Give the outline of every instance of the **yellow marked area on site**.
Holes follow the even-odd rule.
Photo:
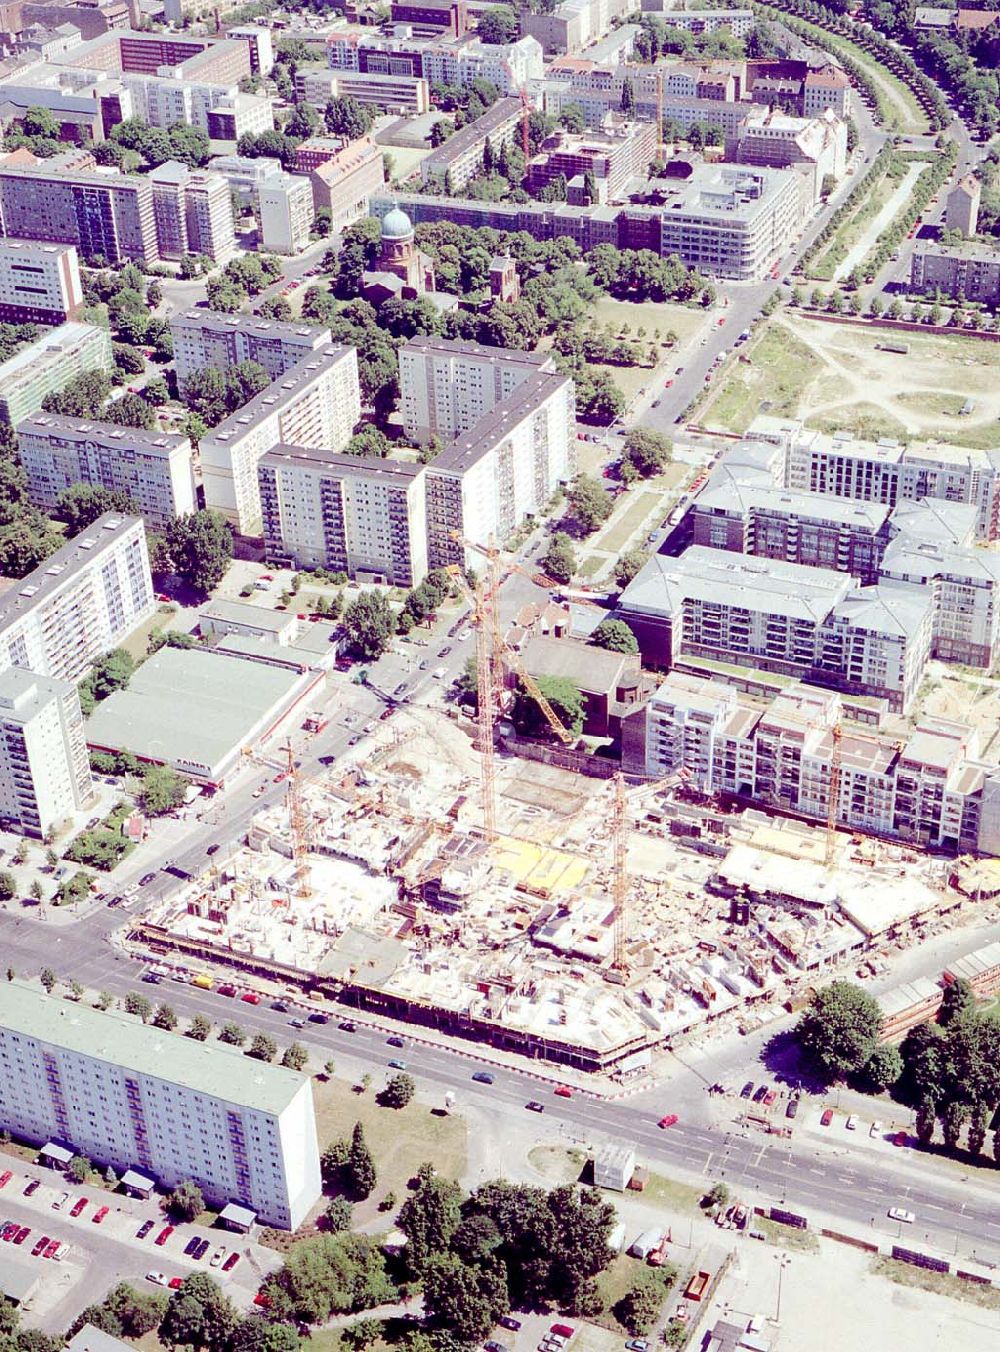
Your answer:
[[[519,885],[537,895],[550,895],[578,888],[590,870],[587,861],[567,852],[517,839],[501,836],[495,842],[492,853],[497,865],[509,871]]]

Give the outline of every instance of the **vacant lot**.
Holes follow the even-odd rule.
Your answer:
[[[907,355],[879,350],[889,337],[886,331],[812,320],[795,311],[787,311],[767,325],[758,341],[743,351],[747,360],[734,363],[703,416],[706,426],[742,433],[759,412],[801,417],[808,425],[824,431],[846,430],[865,437],[893,436],[905,441],[934,438],[964,446],[994,446],[1000,407],[1000,384],[996,377],[999,355],[992,344],[939,330],[899,335],[910,347]],[[958,411],[968,398],[975,401],[971,414],[961,417]]]

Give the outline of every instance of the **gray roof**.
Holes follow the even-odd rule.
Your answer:
[[[41,360],[47,360],[72,350],[80,343],[93,339],[94,334],[106,334],[106,330],[90,324],[69,320],[53,329],[44,331],[37,340],[0,365],[0,386],[6,387],[12,379],[23,371],[35,366]]]
[[[447,446],[430,466],[431,474],[445,473],[462,474],[494,449],[498,441],[509,434],[514,427],[532,416],[539,406],[557,390],[570,382],[571,378],[565,374],[536,371],[523,380],[511,394],[480,419],[471,429],[463,433]]]
[[[613,696],[626,667],[637,669],[639,659],[571,639],[539,635],[531,637],[523,649],[522,658],[525,667],[531,675],[570,679],[582,692]]]
[[[282,443],[263,455],[257,465],[265,465],[278,469],[292,466],[317,472],[335,478],[361,478],[378,481],[393,481],[404,488],[424,472],[425,466],[414,462],[368,457],[334,452],[325,448],[305,448]]]
[[[302,388],[313,383],[321,371],[331,368],[357,350],[346,345],[332,344],[309,352],[302,359],[278,377],[246,404],[235,411],[203,438],[203,442],[220,442],[224,444],[233,438],[243,436],[248,429],[274,414],[282,411],[302,397]]]
[[[28,613],[48,596],[63,588],[79,571],[84,565],[92,564],[100,551],[112,546],[139,523],[140,518],[114,513],[107,513],[48,557],[32,572],[15,584],[0,597],[0,631],[15,620]]]
[[[928,582],[935,578],[951,577],[1000,588],[1000,554],[981,548],[956,546],[943,542],[918,541],[902,535],[887,546],[879,571],[913,582]]]
[[[207,767],[209,772],[244,745],[267,715],[283,706],[303,678],[293,671],[206,650],[163,647],[140,667],[125,690],[118,691],[100,703],[86,725],[87,740],[92,746],[129,750],[141,757],[158,761],[186,762]]]
[[[422,353],[470,359],[477,358],[497,361],[505,365],[520,365],[537,368],[542,368],[553,365],[552,355],[547,352],[529,352],[518,349],[509,349],[457,339],[449,339],[432,335],[418,335],[409,339],[400,351],[402,353]]]
[[[10,1246],[6,1245],[0,1255],[0,1292],[9,1299],[20,1304],[30,1297],[38,1285],[42,1274],[39,1270],[39,1265],[20,1255],[16,1250],[12,1251]]]
[[[491,134],[517,121],[521,111],[520,99],[512,97],[507,97],[499,100],[477,119],[458,130],[445,142],[433,150],[423,161],[421,171],[443,173],[463,155],[475,147],[483,144]]]
[[[250,334],[257,338],[296,342],[311,348],[319,348],[330,343],[331,336],[328,328],[275,320],[252,314],[228,314],[199,309],[170,316],[170,327],[172,331],[195,330],[201,332],[230,332],[237,331]],[[261,161],[248,161],[252,164],[257,164]]]
[[[883,582],[875,586],[859,588],[836,606],[836,618],[847,620],[851,627],[910,640],[918,634],[934,605],[929,589]]]
[[[758,511],[784,515],[803,520],[821,521],[875,533],[882,527],[890,514],[891,508],[886,504],[852,500],[776,487],[760,481],[760,471],[750,469],[719,477],[700,492],[693,505],[695,511],[722,511],[743,516]]]
[[[198,613],[201,618],[227,623],[252,626],[268,632],[281,633],[297,624],[295,615],[288,611],[276,611],[264,606],[259,606],[239,601],[220,599],[203,604]]]
[[[157,1029],[121,1012],[97,1010],[85,1001],[78,1003],[47,995],[21,982],[5,983],[0,988],[0,1026],[12,1030],[29,1041],[87,1056],[148,1077],[168,1081],[208,1097],[278,1115],[293,1099],[309,1077],[290,1069],[248,1058],[238,1049],[216,1042],[196,1043],[180,1034]]]
[[[929,497],[916,500],[899,500],[892,512],[890,522],[892,531],[912,542],[921,541],[960,546],[973,542],[979,513],[976,504],[947,501]]]
[[[85,442],[98,442],[102,444],[140,449],[148,454],[159,454],[166,458],[178,448],[189,444],[189,439],[179,434],[148,430],[90,419],[44,412],[40,412],[21,421],[16,428],[17,432],[44,436],[54,435],[66,441]]]
[[[134,1352],[134,1345],[125,1342],[87,1323],[78,1332],[67,1344],[64,1352]]]

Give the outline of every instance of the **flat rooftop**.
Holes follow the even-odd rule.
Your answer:
[[[258,338],[303,343],[317,349],[331,342],[330,329],[298,323],[279,321],[251,314],[228,314],[200,309],[173,315],[170,320],[170,330],[194,329],[199,331],[232,332],[237,331],[250,334]],[[253,166],[259,161],[247,161]]]
[[[344,345],[333,344],[323,348],[315,349],[277,378],[247,403],[232,413],[203,438],[203,442],[227,443],[244,435],[274,413],[280,412],[302,397],[303,388],[307,387],[321,375],[355,352],[354,348]]]
[[[179,434],[145,430],[119,424],[50,413],[40,412],[18,423],[16,430],[21,433],[43,436],[54,436],[66,441],[81,442],[99,442],[105,445],[135,448],[151,455],[160,455],[166,458],[179,449],[189,445],[189,438]]]
[[[301,678],[296,672],[202,649],[162,648],[145,662],[134,675],[128,687],[101,701],[87,723],[86,736],[91,745],[118,750],[127,749],[143,759],[189,764],[209,772],[253,738],[254,731],[272,710],[283,709]]]
[[[0,383],[6,386],[18,376],[38,363],[69,351],[98,333],[107,332],[93,325],[69,320],[53,329],[43,331],[37,340],[16,354],[0,366]]]
[[[258,463],[275,469],[295,468],[335,477],[363,478],[372,481],[385,481],[404,487],[423,473],[426,467],[414,462],[344,454],[321,448],[305,448],[282,443],[266,453]]]
[[[108,512],[64,545],[24,578],[12,585],[0,598],[0,631],[17,619],[30,612],[40,603],[64,587],[84,566],[94,562],[96,552],[111,547],[140,523],[141,518]]]
[[[290,1069],[247,1058],[242,1051],[216,1041],[197,1043],[181,1035],[142,1024],[138,1019],[120,1012],[97,1010],[86,1002],[77,1003],[51,997],[20,982],[4,983],[0,992],[0,1027],[14,1031],[32,1043],[41,1043],[97,1059],[145,1076],[169,1081],[208,1097],[279,1115],[309,1078]]]
[[[532,416],[542,403],[570,381],[570,377],[560,373],[535,371],[520,383],[510,396],[499,403],[470,429],[452,441],[430,465],[431,473],[462,474],[492,450],[501,439],[510,434],[513,428]]]

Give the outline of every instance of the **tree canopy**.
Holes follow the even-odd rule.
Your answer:
[[[363,591],[345,609],[342,622],[345,633],[351,646],[362,658],[371,659],[378,657],[387,649],[396,630],[396,621],[385,595],[378,590]]]
[[[591,635],[590,640],[593,644],[615,652],[626,654],[638,654],[639,646],[634,633],[626,622],[615,619],[606,619],[600,623]]]
[[[565,728],[574,735],[579,735],[583,729],[584,713],[583,697],[577,686],[567,678],[546,676],[536,678],[536,684]],[[519,680],[516,690],[511,718],[518,731],[524,736],[539,737],[550,735],[549,725],[540,706],[525,684]]]
[[[799,1045],[822,1072],[834,1079],[862,1070],[878,1046],[883,1018],[882,1011],[876,1000],[853,982],[837,981],[815,993],[811,1006],[802,1015],[796,1030]]]
[[[194,513],[179,516],[168,523],[164,535],[165,548],[175,572],[185,580],[194,590],[202,594],[210,593],[221,581],[232,558],[233,550],[232,534],[226,521],[219,513],[209,510],[200,510]]]

